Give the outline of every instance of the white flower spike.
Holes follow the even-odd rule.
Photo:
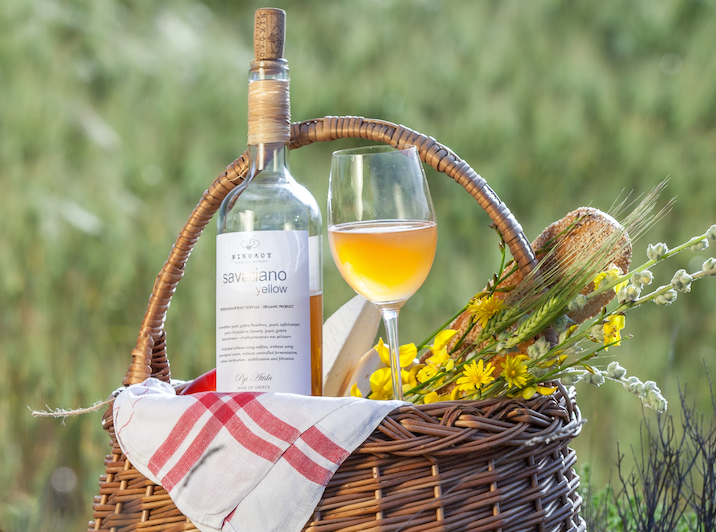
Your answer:
[[[654,245],[650,243],[647,247],[647,255],[650,260],[659,261],[669,250],[667,245],[663,243],[658,243]]]
[[[625,368],[621,366],[618,362],[614,361],[608,365],[607,370],[607,374],[610,379],[620,380],[625,377],[627,372]]]
[[[689,249],[694,252],[698,252],[708,248],[709,244],[709,242],[707,239],[703,239],[698,242],[692,245]]]
[[[702,266],[702,271],[707,274],[711,276],[712,276],[716,275],[716,259],[712,257],[711,257],[704,262]]]
[[[583,376],[584,381],[588,383],[598,387],[602,385],[606,381],[600,371],[595,373],[586,372]]]
[[[716,225],[712,225],[707,231],[706,235],[708,239],[712,241],[716,241]]]
[[[635,287],[642,288],[650,284],[653,279],[653,275],[651,271],[647,270],[641,272],[637,272],[632,275],[631,282]]]
[[[691,291],[691,283],[693,280],[692,276],[687,273],[685,269],[679,269],[674,275],[671,282],[671,286],[677,291],[686,293]]]
[[[677,298],[678,294],[675,289],[670,289],[665,293],[658,296],[654,299],[655,304],[662,306],[667,306],[674,302]]]

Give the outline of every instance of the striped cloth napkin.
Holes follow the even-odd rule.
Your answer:
[[[225,393],[207,392],[177,397],[170,385],[151,378],[142,383],[128,387],[115,400],[113,413],[116,435],[122,450],[137,470],[149,479],[165,488],[179,510],[203,532],[300,531],[311,516],[330,478],[346,457],[366,439],[388,413],[405,403],[397,401],[372,401],[356,398],[325,398],[276,393]]]

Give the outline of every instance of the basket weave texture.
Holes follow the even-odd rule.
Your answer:
[[[577,455],[567,447],[569,441],[579,430],[581,419],[572,398],[562,389],[556,397],[541,397],[525,402],[492,399],[481,401],[456,401],[402,408],[390,414],[366,442],[345,461],[330,482],[306,530],[310,532],[348,530],[402,530],[434,532],[446,530],[483,531],[576,531],[585,529],[576,514],[582,501],[576,490],[580,480],[573,470]]]
[[[573,470],[577,455],[567,445],[581,430],[581,416],[573,398],[561,385],[555,394],[526,401],[502,399],[446,402],[400,408],[388,415],[371,436],[342,464],[329,483],[320,502],[304,530],[312,532],[407,531],[414,532],[463,531],[486,532],[584,532],[585,526],[580,514],[579,478]],[[383,142],[399,149],[416,145],[422,161],[457,181],[474,197],[496,225],[521,270],[528,274],[536,265],[535,256],[519,224],[503,202],[471,167],[434,139],[390,122],[353,117],[327,117],[291,125],[291,148],[349,137]],[[195,243],[226,195],[246,176],[249,155],[245,153],[223,172],[204,194],[175,243],[168,258],[156,280],[123,385],[137,384],[151,376],[167,382],[171,380],[164,325],[169,304]],[[190,520],[181,514],[163,488],[143,477],[124,456],[114,434],[111,403],[102,420],[111,440],[111,454],[107,455],[88,530],[173,532],[197,530]]]

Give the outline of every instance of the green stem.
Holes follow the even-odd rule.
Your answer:
[[[502,273],[504,272],[506,255],[506,248],[504,239],[499,231],[495,228],[499,235],[501,240],[499,245],[501,253],[500,265],[497,271],[501,273],[493,275],[493,285],[489,291],[491,297],[492,296],[502,280]]]

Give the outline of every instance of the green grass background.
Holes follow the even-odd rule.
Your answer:
[[[0,11],[0,530],[81,530],[89,519],[108,444],[98,413],[61,421],[32,418],[28,408],[88,406],[120,385],[153,282],[181,227],[206,187],[245,148],[247,81],[255,1],[3,0]],[[649,241],[675,245],[716,223],[716,3],[712,0],[637,0],[628,2],[375,0],[277,1],[272,4],[288,11],[287,54],[292,74],[292,114],[294,121],[329,115],[359,115],[402,123],[447,144],[478,171],[509,206],[532,240],[548,224],[585,203],[606,210],[622,191],[644,194],[668,175],[671,180],[665,197],[678,196],[672,213],[635,246],[635,263],[643,262]],[[401,340],[418,341],[481,289],[498,264],[497,242],[486,215],[459,186],[435,172],[428,173],[439,222],[438,255],[430,277],[401,313]],[[678,379],[702,405],[708,400],[703,361],[716,373],[716,281],[707,278],[668,309],[643,308],[628,316],[625,332],[636,336],[608,353],[640,378],[656,380],[676,408]],[[170,310],[167,326],[169,356],[175,378],[190,379],[214,364],[214,224],[197,244]],[[574,444],[581,462],[592,465],[593,480],[603,486],[616,459],[616,441],[624,448],[637,443],[640,401],[609,382],[600,389],[579,388],[581,410],[589,421]],[[292,170],[324,207],[331,150],[355,144],[343,141],[293,151]],[[324,288],[326,317],[353,295],[326,254]],[[697,254],[687,253],[655,271],[658,284],[667,283],[678,267],[698,269],[714,248]],[[69,493],[53,488],[52,473],[62,466],[72,469],[79,480]]]

